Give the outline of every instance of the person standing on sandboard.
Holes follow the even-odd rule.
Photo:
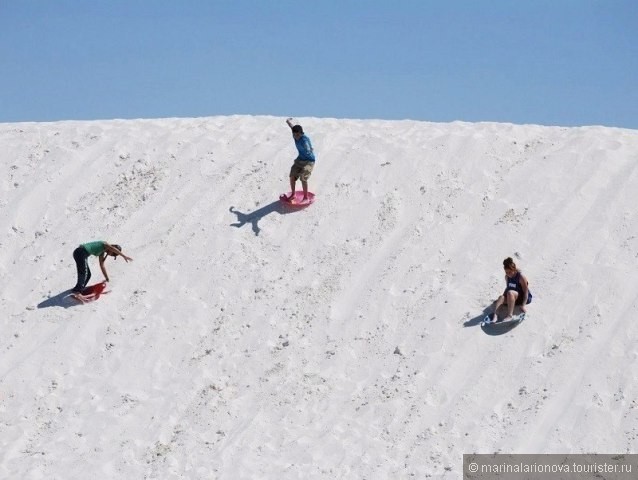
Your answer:
[[[296,181],[300,178],[303,191],[303,197],[300,203],[306,203],[309,201],[308,192],[308,180],[314,167],[315,161],[315,154],[310,139],[305,135],[302,126],[297,124],[293,125],[292,118],[288,118],[286,121],[292,132],[296,147],[298,151],[298,157],[295,159],[290,171],[290,183],[291,189],[290,196],[285,199],[291,203],[296,203],[295,193]]]

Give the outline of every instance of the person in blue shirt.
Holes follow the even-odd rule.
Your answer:
[[[298,157],[295,159],[290,171],[290,179],[291,195],[286,199],[291,202],[294,202],[295,196],[296,181],[300,178],[303,190],[303,197],[302,202],[308,200],[308,180],[312,172],[315,162],[315,157],[312,145],[310,139],[305,135],[301,125],[293,125],[291,117],[286,120],[286,121],[292,132],[296,147],[298,151]]]
[[[506,316],[502,321],[508,321],[512,319],[515,306],[520,306],[521,311],[525,313],[527,304],[531,303],[532,299],[532,295],[529,288],[527,279],[517,267],[512,258],[508,257],[503,262],[503,266],[505,273],[505,277],[506,287],[503,293],[496,301],[494,307],[493,322],[497,321],[496,312],[501,305],[506,304],[508,311]]]

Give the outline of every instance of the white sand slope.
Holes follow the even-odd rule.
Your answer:
[[[571,128],[486,124],[300,119],[316,150],[317,162],[310,184],[318,200],[307,209],[289,213],[276,201],[288,184],[288,170],[296,152],[284,118],[236,116],[211,118],[0,125],[0,310],[0,479],[362,479],[461,478],[462,453],[636,453],[638,449],[638,212],[638,131],[597,127]],[[87,306],[73,306],[63,297],[76,281],[72,252],[79,243],[99,239],[121,244],[133,262],[107,260],[111,292]],[[485,309],[503,289],[502,259],[512,255],[529,279],[534,298],[526,321],[509,332],[484,331],[479,325]],[[94,281],[102,280],[96,259],[91,260]]]

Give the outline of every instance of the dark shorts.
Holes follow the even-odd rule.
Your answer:
[[[517,291],[518,295],[517,298],[515,302],[515,305],[520,306],[523,304],[523,297],[521,293]],[[531,292],[528,291],[528,296],[526,304],[530,304],[532,301],[532,296]],[[506,297],[507,293],[510,290],[506,289],[503,294],[504,297]],[[511,289],[511,291],[515,291],[517,290]]]
[[[314,165],[315,161],[305,161],[296,159],[290,171],[290,177],[296,178],[294,180],[300,179],[305,182],[307,182],[312,172]]]

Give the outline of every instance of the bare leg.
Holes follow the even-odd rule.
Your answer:
[[[296,180],[296,178],[292,176],[290,176],[290,182],[291,194],[288,200],[292,202],[295,196]]]
[[[308,182],[302,180],[301,183],[302,183],[303,193],[303,201],[307,201],[308,199]]]
[[[492,317],[492,321],[497,321],[497,312],[500,307],[505,303],[505,297],[502,295],[498,297],[499,298],[495,301],[494,308]]]
[[[503,320],[506,321],[511,320],[513,315],[516,300],[518,296],[518,292],[517,292],[513,290],[510,290],[506,293],[507,299],[508,312],[507,317]]]

